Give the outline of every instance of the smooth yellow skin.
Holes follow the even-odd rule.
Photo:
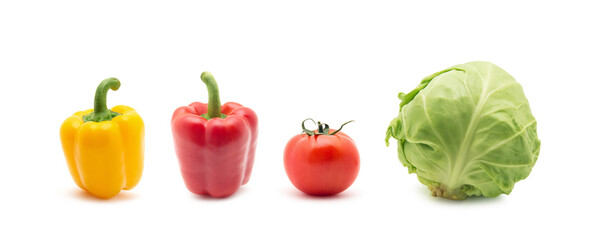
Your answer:
[[[134,109],[123,105],[117,105],[110,110],[121,114],[108,121],[98,122],[83,122],[83,116],[91,113],[93,109],[77,112],[64,121],[60,129],[60,135],[63,149],[69,170],[74,181],[79,187],[100,198],[108,199],[114,197],[122,190],[129,190],[135,187],[140,180],[143,168],[144,150],[144,124],[141,118]]]

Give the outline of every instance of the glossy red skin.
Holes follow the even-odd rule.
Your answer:
[[[229,102],[222,105],[221,112],[226,114],[226,118],[214,118],[207,120],[199,115],[207,113],[207,104],[195,102],[187,106],[180,107],[174,112],[171,123],[175,147],[179,162],[181,171],[185,184],[189,191],[201,195],[208,195],[214,197],[226,197],[235,193],[240,187],[249,181],[254,161],[258,130],[258,117],[252,110],[237,103]]]
[[[286,146],[284,153],[284,164],[287,175],[294,186],[301,191],[307,194],[321,196],[325,196],[334,195],[342,192],[352,185],[358,174],[360,166],[360,160],[358,151],[353,140],[341,131],[333,135],[319,135],[309,136],[305,133],[297,135],[290,139]],[[330,130],[331,133],[336,130]]]

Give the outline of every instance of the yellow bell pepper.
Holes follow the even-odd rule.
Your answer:
[[[135,187],[139,182],[142,174],[144,154],[144,124],[140,116],[133,108],[121,105],[116,106],[109,110],[106,106],[106,100],[108,89],[117,90],[120,86],[120,82],[115,78],[108,78],[101,82],[96,91],[94,109],[77,112],[65,120],[60,129],[60,135],[63,149],[69,170],[74,181],[79,187],[98,197],[107,199],[115,196],[122,190],[129,190]]]

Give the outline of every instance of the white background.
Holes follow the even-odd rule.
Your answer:
[[[280,1],[215,1],[211,3],[168,1],[164,3],[113,1],[86,3],[82,1],[1,1],[0,6],[0,100],[2,115],[0,119],[0,239],[240,239],[463,239],[513,239],[549,237],[573,239],[594,237],[596,208],[595,203],[596,136],[595,97],[597,62],[596,5],[578,1],[498,1],[482,3],[478,1],[361,1],[299,1],[291,4]],[[540,156],[529,178],[516,184],[513,193],[493,199],[475,198],[456,202],[433,197],[397,160],[395,140],[388,148],[383,142],[387,125],[398,113],[398,92],[412,90],[423,77],[450,66],[476,60],[490,61],[505,69],[522,85],[536,119],[542,146]],[[206,90],[199,77],[202,71],[212,71],[220,86],[222,102],[237,101],[255,110],[260,118],[260,136],[252,180],[227,200],[198,197],[187,191],[180,176],[170,130],[170,117],[175,108],[197,101],[207,101]],[[92,108],[96,84],[108,77],[118,77],[123,84],[117,92],[109,91],[108,106],[123,104],[136,108],[146,123],[146,166],[139,186],[110,200],[98,200],[77,188],[69,175],[62,152],[58,132],[61,122],[76,111]],[[285,142],[301,131],[300,122],[309,116],[336,126],[348,120],[357,120],[342,130],[355,139],[361,155],[361,171],[355,183],[345,193],[329,198],[310,198],[294,188],[285,175],[282,159]]]

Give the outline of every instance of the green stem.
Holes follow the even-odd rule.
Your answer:
[[[331,133],[329,133],[330,128],[328,124],[319,122],[320,121],[314,122],[316,121],[310,118],[306,118],[302,123],[302,126],[303,132],[310,136],[315,135],[334,135],[340,131],[343,127],[345,125],[351,122],[354,122],[354,120],[349,121],[341,125],[341,127],[337,130]],[[317,132],[306,129],[305,124],[305,122],[309,120],[317,124],[318,128]]]
[[[343,124],[342,124],[340,128],[330,134],[330,135],[334,135],[342,129],[345,125],[349,123],[354,122],[354,120],[349,120],[351,121],[346,122]]]
[[[120,115],[120,113],[114,112],[108,109],[107,104],[107,93],[110,88],[115,91],[118,90],[121,84],[119,80],[115,78],[107,78],[101,82],[97,88],[95,95],[94,104],[94,111],[87,115],[83,116],[83,120],[86,122],[92,121],[94,122],[109,121],[114,117]]]
[[[208,120],[214,118],[225,118],[225,115],[221,113],[221,104],[219,94],[219,89],[217,84],[212,74],[208,72],[203,72],[201,75],[201,79],[205,84],[207,88],[208,92],[208,109],[206,114],[200,115]]]

